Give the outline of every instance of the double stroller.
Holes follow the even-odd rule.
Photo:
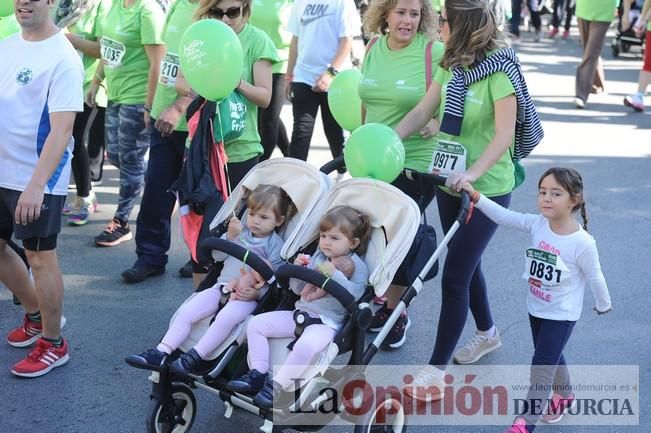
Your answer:
[[[632,47],[640,46],[643,54],[644,48],[644,36],[638,37],[635,32],[634,28],[640,15],[643,6],[644,0],[621,0],[617,10],[618,19],[615,38],[611,41],[611,49],[614,57],[618,57],[622,53],[629,53]],[[624,28],[622,18],[624,11],[623,1],[630,2],[629,28]]]
[[[289,289],[288,278],[297,278],[321,288],[338,300],[346,308],[347,318],[334,339],[323,351],[315,356],[311,365],[294,384],[300,384],[300,389],[287,388],[271,410],[256,406],[252,396],[236,393],[227,388],[226,383],[247,371],[246,321],[238,325],[220,346],[209,355],[204,371],[197,375],[180,376],[169,370],[168,364],[152,370],[149,379],[152,383],[151,399],[146,421],[147,433],[189,432],[196,415],[197,407],[194,390],[201,389],[215,395],[225,403],[224,417],[229,418],[236,407],[262,418],[261,430],[268,433],[291,429],[302,431],[318,431],[337,415],[335,411],[327,411],[326,420],[320,415],[318,423],[310,422],[312,413],[331,403],[320,391],[326,388],[334,389],[351,380],[351,371],[361,376],[399,316],[423,287],[423,280],[438,258],[458,227],[466,221],[470,205],[467,195],[463,195],[463,206],[456,222],[402,298],[400,303],[374,340],[367,347],[366,334],[372,313],[369,303],[375,296],[384,294],[409,251],[420,225],[420,210],[413,200],[391,185],[369,179],[349,179],[333,185],[330,179],[323,171],[334,170],[336,165],[329,164],[320,171],[305,162],[289,158],[267,160],[257,166],[239,183],[210,225],[216,235],[233,214],[246,218],[243,194],[261,184],[279,185],[290,197],[299,210],[288,223],[282,236],[285,240],[280,256],[289,264],[300,253],[314,253],[319,237],[319,220],[328,210],[339,205],[351,206],[370,217],[372,231],[364,260],[370,270],[367,288],[361,299],[356,300],[339,284],[316,271],[290,264],[280,266],[274,273],[264,261],[244,248],[222,239],[212,238],[205,241],[201,246],[207,254],[216,250],[224,252],[251,266],[267,281],[269,289],[252,315],[274,310],[293,310],[296,297]],[[379,428],[385,431],[403,432],[405,427],[405,413],[400,401],[388,398],[377,403],[364,417],[352,419],[355,432],[368,432]],[[210,325],[212,318],[207,318],[195,324],[188,338],[170,358],[174,359],[193,347]],[[289,353],[288,345],[293,338],[270,339],[270,365],[280,365]],[[435,176],[409,172],[433,188],[444,180]],[[388,404],[396,408],[392,417],[378,421],[378,415]],[[345,369],[331,366],[336,357],[350,353]],[[313,410],[295,410],[306,407]]]

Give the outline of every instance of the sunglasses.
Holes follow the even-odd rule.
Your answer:
[[[438,16],[438,22],[439,28],[441,28],[443,27],[445,23],[449,21],[447,18],[443,17],[442,13],[441,15],[440,13]]]
[[[237,6],[239,7],[234,7],[230,8],[225,11],[219,8],[215,7],[210,9],[209,12],[211,15],[220,20],[226,15],[229,19],[234,19],[240,17],[242,10],[242,6]]]

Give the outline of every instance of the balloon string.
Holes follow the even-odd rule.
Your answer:
[[[221,101],[217,103],[217,108],[216,112],[219,125],[219,137],[223,147],[224,147],[224,154],[225,152],[225,141],[222,122],[221,115],[220,104],[224,102],[228,102],[226,98]],[[229,177],[228,172],[228,164],[224,164],[226,179],[227,191],[229,197],[232,191]]]

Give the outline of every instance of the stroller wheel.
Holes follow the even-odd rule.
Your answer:
[[[364,424],[355,426],[354,433],[405,433],[407,426],[404,407],[400,401],[392,398],[389,398],[377,404],[375,411],[368,414]]]
[[[149,406],[146,419],[146,429],[147,433],[184,433],[189,432],[196,415],[196,399],[190,387],[184,384],[172,384],[171,391],[171,400],[169,404],[165,405],[156,399],[152,399]]]
[[[620,53],[620,49],[617,40],[615,39],[611,45],[611,48],[613,57],[618,57]]]
[[[628,53],[629,52],[631,48],[631,44],[627,43],[622,43],[622,50],[624,53]]]

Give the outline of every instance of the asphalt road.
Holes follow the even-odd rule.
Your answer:
[[[649,257],[651,210],[651,114],[634,114],[620,104],[624,95],[634,91],[641,60],[634,55],[613,60],[608,47],[604,47],[608,92],[591,98],[587,109],[579,112],[573,105],[574,72],[581,52],[576,34],[570,41],[527,42],[527,34],[518,48],[532,95],[544,122],[546,139],[526,161],[527,182],[513,193],[512,208],[521,211],[536,212],[536,183],[540,174],[551,165],[575,166],[584,176],[591,232],[596,238],[614,306],[613,313],[600,318],[591,313],[592,297],[587,292],[583,317],[576,327],[565,354],[570,364],[639,365],[640,413],[639,426],[544,426],[537,429],[542,433],[647,433],[651,432],[649,360],[651,327],[649,319]],[[22,358],[27,351],[0,345],[0,433],[110,433],[143,432],[149,388],[145,373],[127,367],[122,358],[154,345],[164,332],[173,310],[192,292],[190,281],[178,278],[177,269],[188,259],[175,227],[167,274],[136,285],[122,284],[119,274],[135,260],[133,241],[108,249],[93,248],[92,237],[99,233],[114,211],[117,192],[117,171],[108,168],[103,185],[96,188],[102,208],[85,227],[63,228],[59,250],[65,285],[66,338],[70,339],[70,363],[39,379],[23,380],[10,375],[10,366]],[[485,365],[527,364],[533,352],[521,279],[521,250],[527,243],[527,235],[501,228],[497,233],[483,258],[494,317],[502,335],[503,347],[480,361]],[[430,281],[410,312],[413,322],[407,343],[398,351],[378,353],[372,364],[425,364],[432,350],[440,303],[440,278]],[[199,411],[192,432],[255,432],[261,424],[257,418],[236,412],[230,420],[223,418],[224,404],[204,392],[197,392]],[[22,309],[13,306],[9,292],[0,288],[0,328],[4,333],[21,321]],[[501,426],[413,427],[408,431],[450,433],[500,432]],[[329,158],[324,137],[318,125],[310,161],[319,165]],[[439,225],[434,205],[428,211],[430,224]],[[469,336],[474,326],[470,317],[463,338]],[[331,426],[325,432],[342,432],[346,428]],[[291,107],[285,107],[283,118],[290,119]]]

